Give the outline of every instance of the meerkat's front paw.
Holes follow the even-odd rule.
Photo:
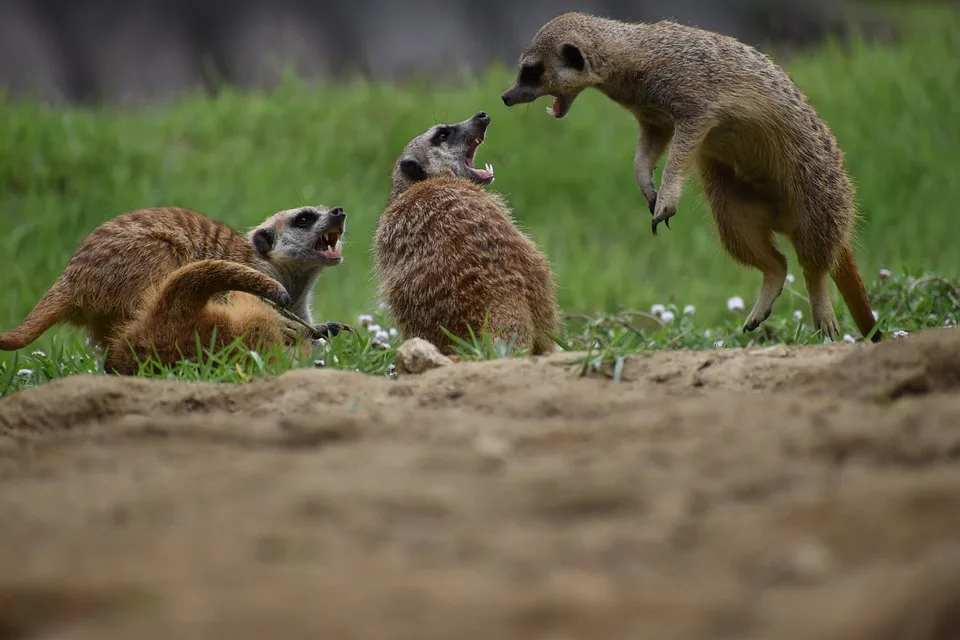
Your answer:
[[[652,232],[655,237],[657,234],[657,227],[662,221],[669,230],[670,226],[669,220],[677,213],[676,205],[670,203],[665,199],[658,197],[655,202],[652,224]]]
[[[314,326],[313,339],[327,338],[336,336],[342,331],[356,333],[352,326],[347,324],[334,322],[328,322],[320,324]]]
[[[297,344],[312,337],[311,332],[301,323],[286,317],[280,316],[281,331],[288,345]]]
[[[658,194],[655,185],[652,172],[647,176],[637,176],[637,183],[640,191],[648,203],[648,207],[651,215],[654,214]]]

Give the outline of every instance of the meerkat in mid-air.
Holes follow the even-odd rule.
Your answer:
[[[673,22],[629,23],[570,11],[557,16],[541,27],[521,55],[516,82],[500,96],[506,106],[528,103],[548,94],[554,99],[547,111],[556,118],[565,118],[581,91],[594,87],[633,114],[640,127],[634,161],[635,178],[653,216],[652,231],[676,214],[684,180],[691,168],[695,168],[725,250],[739,263],[762,271],[760,292],[742,328],[752,332],[769,316],[787,278],[787,260],[774,243],[774,232],[789,237],[804,275],[814,327],[833,341],[840,333],[829,292],[828,276],[834,280],[860,331],[867,337],[877,324],[851,248],[857,216],[854,189],[846,171],[844,157],[832,133],[787,74],[764,53],[731,37]],[[654,186],[653,171],[668,146],[659,192]],[[882,336],[878,328],[871,339],[878,342]]]
[[[187,264],[205,260],[226,261],[245,265],[277,281],[287,294],[286,308],[313,326],[310,304],[313,286],[323,267],[341,264],[341,252],[346,214],[340,207],[306,206],[277,212],[245,234],[195,211],[174,207],[140,209],[120,215],[101,224],[84,239],[59,277],[17,328],[0,335],[0,349],[10,351],[26,346],[55,324],[65,323],[84,329],[95,347],[102,350],[116,338],[118,328],[133,320],[171,274]],[[299,324],[283,317],[262,301],[245,300],[241,303],[247,308],[258,304],[291,334],[301,331]],[[316,324],[317,334],[336,333],[344,326],[337,323]],[[225,291],[215,302],[228,302],[232,294]]]
[[[379,219],[374,242],[375,263],[380,295],[405,338],[422,337],[450,355],[455,345],[444,333],[444,329],[465,341],[485,330],[537,355],[557,350],[551,336],[560,333],[560,317],[551,265],[532,240],[515,226],[510,210],[501,196],[484,189],[495,180],[491,164],[484,169],[474,168],[474,154],[484,138],[491,119],[482,111],[463,122],[435,125],[409,142],[394,165],[390,201]]]

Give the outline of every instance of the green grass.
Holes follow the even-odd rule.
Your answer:
[[[518,222],[550,255],[560,287],[560,305],[572,317],[565,340],[595,341],[600,332],[611,354],[656,347],[706,347],[776,341],[797,343],[816,339],[807,325],[798,327],[793,314],[809,315],[800,278],[779,299],[762,332],[739,334],[742,313],[727,310],[728,298],[740,296],[748,309],[759,287],[759,273],[737,267],[721,250],[695,180],[688,180],[678,214],[656,239],[651,235],[647,208],[631,173],[637,125],[626,112],[596,92],[583,94],[565,121],[555,121],[544,113],[545,101],[508,111],[498,97],[512,80],[512,69],[494,68],[478,77],[440,88],[425,81],[396,85],[362,82],[307,84],[291,80],[269,93],[226,91],[214,98],[195,96],[135,111],[48,108],[0,99],[0,250],[10,257],[0,275],[6,303],[0,310],[0,328],[15,327],[55,279],[82,238],[101,222],[128,209],[170,203],[197,209],[243,230],[278,209],[317,202],[345,207],[349,214],[344,264],[324,272],[313,309],[320,320],[355,322],[358,314],[377,314],[376,284],[371,273],[371,238],[388,193],[391,168],[405,142],[437,121],[461,120],[482,109],[491,114],[492,126],[476,161],[496,164],[496,188],[508,198]],[[906,295],[908,285],[895,278],[936,273],[955,281],[960,272],[955,206],[960,199],[960,61],[960,18],[950,7],[904,9],[905,41],[895,46],[833,43],[785,62],[788,70],[836,134],[857,187],[861,220],[857,256],[865,279],[876,281],[880,267],[899,276],[874,284],[876,295]],[[89,368],[95,363],[75,330],[53,329],[21,352],[0,356],[0,393]],[[955,319],[956,310],[943,300],[928,301],[921,286],[907,302],[877,299],[885,331],[912,330]],[[332,339],[324,365],[388,374],[392,353],[363,334]],[[278,371],[247,357],[181,366],[161,376],[232,381]],[[676,320],[663,329],[653,325],[640,329],[628,309],[647,311],[655,304],[673,305]],[[845,333],[858,334],[837,293],[834,302]],[[492,343],[471,350],[477,358],[500,354]],[[793,274],[800,274],[790,248],[785,247]],[[686,304],[697,307],[692,317],[681,313]]]

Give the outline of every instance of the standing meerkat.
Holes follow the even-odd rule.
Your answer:
[[[557,349],[550,336],[560,333],[560,319],[551,264],[530,238],[517,229],[503,197],[484,189],[495,180],[491,164],[482,170],[473,167],[475,151],[483,141],[491,118],[482,112],[460,123],[435,125],[409,142],[394,165],[390,201],[379,219],[374,241],[375,265],[381,298],[388,304],[392,317],[406,338],[419,337],[436,345],[442,352],[451,353],[454,345],[440,328],[467,340],[471,328],[475,335],[486,329],[537,355]]]
[[[844,156],[832,133],[787,74],[763,53],[731,37],[667,21],[652,23],[629,23],[570,11],[557,16],[541,27],[520,57],[516,82],[501,95],[506,106],[528,103],[548,94],[555,99],[547,111],[556,118],[564,118],[582,90],[593,87],[632,113],[640,125],[634,161],[635,178],[653,216],[652,231],[676,214],[683,182],[690,168],[695,166],[723,247],[738,263],[761,270],[762,282],[758,297],[742,328],[752,332],[768,317],[787,277],[787,260],[774,244],[774,232],[788,236],[803,270],[814,327],[834,341],[840,332],[829,294],[828,276],[832,277],[864,337],[877,326],[851,247],[856,217],[854,190],[844,166]],[[669,144],[659,191],[655,189],[652,172]],[[872,338],[875,343],[883,337],[878,329]]]
[[[340,207],[307,206],[277,212],[244,235],[225,224],[193,211],[175,207],[141,209],[122,214],[103,223],[84,239],[59,277],[17,328],[0,335],[0,349],[10,351],[26,346],[55,324],[67,323],[85,330],[95,348],[104,349],[116,336],[118,327],[132,320],[170,274],[187,264],[203,260],[221,260],[245,265],[279,282],[288,295],[285,307],[313,326],[310,304],[313,286],[323,267],[341,264],[342,235],[345,229],[345,212]],[[280,316],[263,302],[257,302],[289,331],[299,331],[299,325]],[[342,326],[336,323],[317,325],[317,333],[337,333]]]

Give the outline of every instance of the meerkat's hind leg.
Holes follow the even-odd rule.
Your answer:
[[[808,229],[810,217],[805,211],[798,211],[794,215],[797,224],[790,237],[803,272],[814,329],[821,332],[824,337],[836,342],[840,334],[839,325],[835,313],[829,291],[830,269],[834,261],[835,251],[831,250],[830,236],[821,232],[812,232]]]
[[[836,341],[840,334],[839,326],[829,293],[829,270],[804,267],[803,271],[814,329],[820,331],[822,335],[832,341]]]
[[[776,213],[775,205],[756,194],[748,187],[738,180],[730,169],[712,161],[703,160],[700,167],[700,175],[704,193],[709,203],[721,243],[734,260],[740,264],[758,269],[762,275],[761,286],[753,306],[743,325],[743,332],[752,332],[770,316],[775,301],[781,294],[787,277],[787,259],[775,246],[771,222]]]

